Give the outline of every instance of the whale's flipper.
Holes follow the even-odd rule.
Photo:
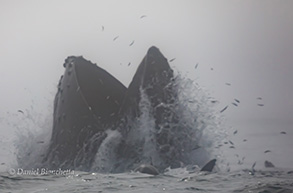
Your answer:
[[[214,160],[210,160],[206,165],[204,165],[200,171],[204,171],[211,172],[213,169],[215,165],[216,161],[216,159],[212,159]]]
[[[89,168],[91,163],[100,144],[105,137],[104,128],[114,123],[117,118],[119,109],[127,88],[111,75],[109,73],[81,57],[77,57],[71,56],[66,59],[64,64],[65,70],[64,74],[60,79],[57,92],[54,103],[53,128],[50,146],[47,155],[43,161],[52,167],[75,168],[81,165],[85,168]],[[92,143],[87,143],[92,139]]]

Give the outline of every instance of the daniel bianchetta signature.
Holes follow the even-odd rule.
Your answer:
[[[68,175],[74,175],[74,170],[66,169],[67,170],[60,169],[62,168],[52,170],[47,168],[35,168],[30,169],[16,168],[10,168],[8,171],[9,174],[12,175],[23,175],[34,176],[51,175],[65,176]]]

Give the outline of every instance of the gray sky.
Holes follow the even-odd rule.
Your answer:
[[[196,80],[214,97],[220,101],[217,108],[221,109],[230,103],[225,115],[232,121],[267,120],[292,123],[293,107],[293,62],[293,1],[247,0],[240,1],[178,0],[149,0],[145,1],[131,0],[125,1],[55,0],[45,1],[29,0],[25,1],[1,0],[0,5],[0,66],[0,86],[1,90],[0,113],[2,117],[7,112],[15,112],[19,109],[26,109],[33,103],[36,112],[44,112],[48,104],[52,102],[59,78],[64,70],[62,65],[66,57],[72,55],[82,55],[87,59],[105,69],[116,77],[127,86],[130,82],[136,69],[149,47],[153,45],[157,46],[168,59],[177,58],[170,65],[191,78]],[[241,105],[237,109],[231,105],[235,97],[241,101]],[[263,107],[257,107],[257,97],[262,97]],[[194,69],[195,63],[199,63],[198,69]],[[119,36],[118,40],[112,41],[115,36]],[[135,43],[130,47],[129,45],[134,39]],[[143,14],[148,16],[140,19]],[[231,87],[224,84],[231,83]],[[131,65],[127,66],[130,61]]]
[[[167,58],[177,58],[170,65],[184,75],[197,81],[211,96],[221,102],[214,107],[220,110],[229,104],[229,108],[224,113],[229,124],[240,132],[230,140],[238,140],[237,149],[226,151],[230,161],[236,153],[242,152],[247,158],[247,164],[251,164],[256,160],[268,159],[282,166],[291,167],[293,159],[292,135],[279,135],[280,130],[292,131],[293,113],[293,11],[293,1],[289,0],[276,1],[266,0],[223,0],[219,1],[203,0],[148,0],[144,1],[134,0],[121,1],[59,0],[42,1],[36,0],[0,0],[0,86],[1,90],[0,101],[0,123],[1,139],[14,131],[4,123],[7,118],[20,118],[18,109],[24,110],[28,109],[33,111],[32,117],[41,122],[45,115],[51,116],[54,96],[59,78],[64,72],[63,63],[66,57],[72,55],[83,56],[111,73],[127,86],[130,82],[139,64],[150,46],[156,45]],[[264,158],[263,151],[270,147],[273,153]],[[231,105],[235,97],[240,100],[239,108]],[[249,143],[240,143],[246,137]],[[258,101],[256,97],[263,97],[262,101]],[[115,36],[119,36],[118,40],[112,41]],[[128,45],[134,40],[133,47]],[[263,107],[256,106],[263,102]],[[143,14],[148,16],[140,19]],[[198,69],[194,68],[198,62]],[[224,84],[229,82],[231,86]]]

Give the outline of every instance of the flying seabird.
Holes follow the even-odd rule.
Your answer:
[[[148,16],[144,15],[143,15],[139,18],[141,19]]]
[[[284,131],[280,132],[280,134],[287,134],[285,133],[287,132]]]
[[[241,102],[237,99],[233,99],[238,103],[239,103]]]
[[[268,153],[272,151],[271,150],[268,150],[264,151],[264,153]]]
[[[18,112],[19,112],[23,114],[25,113],[21,110],[18,110]]]

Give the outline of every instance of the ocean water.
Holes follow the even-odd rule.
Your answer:
[[[170,170],[157,176],[132,172],[117,174],[110,174],[88,173],[77,171],[70,171],[73,173],[64,176],[60,175],[12,175],[5,173],[0,173],[0,184],[1,192],[28,192],[39,193],[50,192],[54,193],[61,192],[82,192],[86,193],[91,192],[172,192],[235,192],[259,192],[266,193],[270,192],[289,193],[293,192],[293,171],[277,170],[266,170],[251,172],[247,170],[243,171],[205,173],[197,172],[189,172],[184,168]]]
[[[220,113],[211,96],[196,83],[178,74],[177,79],[177,86],[179,97],[176,111],[182,118],[181,124],[187,125],[194,138],[188,143],[195,143],[196,147],[191,156],[195,161],[194,165],[184,165],[180,168],[174,169],[167,168],[160,175],[154,176],[135,172],[131,170],[121,173],[112,173],[108,172],[114,162],[115,157],[110,153],[117,145],[117,141],[121,137],[117,131],[108,131],[108,136],[97,153],[95,163],[91,172],[85,172],[77,170],[51,170],[42,166],[40,162],[48,146],[51,134],[52,124],[52,109],[48,108],[48,114],[41,114],[33,108],[27,109],[22,113],[5,114],[5,119],[0,120],[2,132],[0,154],[0,192],[264,192],[293,192],[293,169],[292,165],[293,148],[291,124],[282,124],[275,122],[266,122],[266,124],[255,122],[236,123],[232,128],[225,120],[225,113]],[[148,100],[143,97],[141,107],[144,113],[136,123],[138,130],[129,138],[139,143],[144,142],[143,146],[145,157],[151,157],[156,161],[156,152],[152,152],[153,146],[152,142],[153,121],[148,104]],[[217,158],[216,166],[213,172],[200,172],[200,168],[208,161]],[[266,168],[263,163],[267,160],[271,162],[276,166],[272,168]],[[102,165],[107,170],[101,171],[95,170]],[[281,125],[282,128],[275,129]],[[285,134],[279,131],[287,132]]]

